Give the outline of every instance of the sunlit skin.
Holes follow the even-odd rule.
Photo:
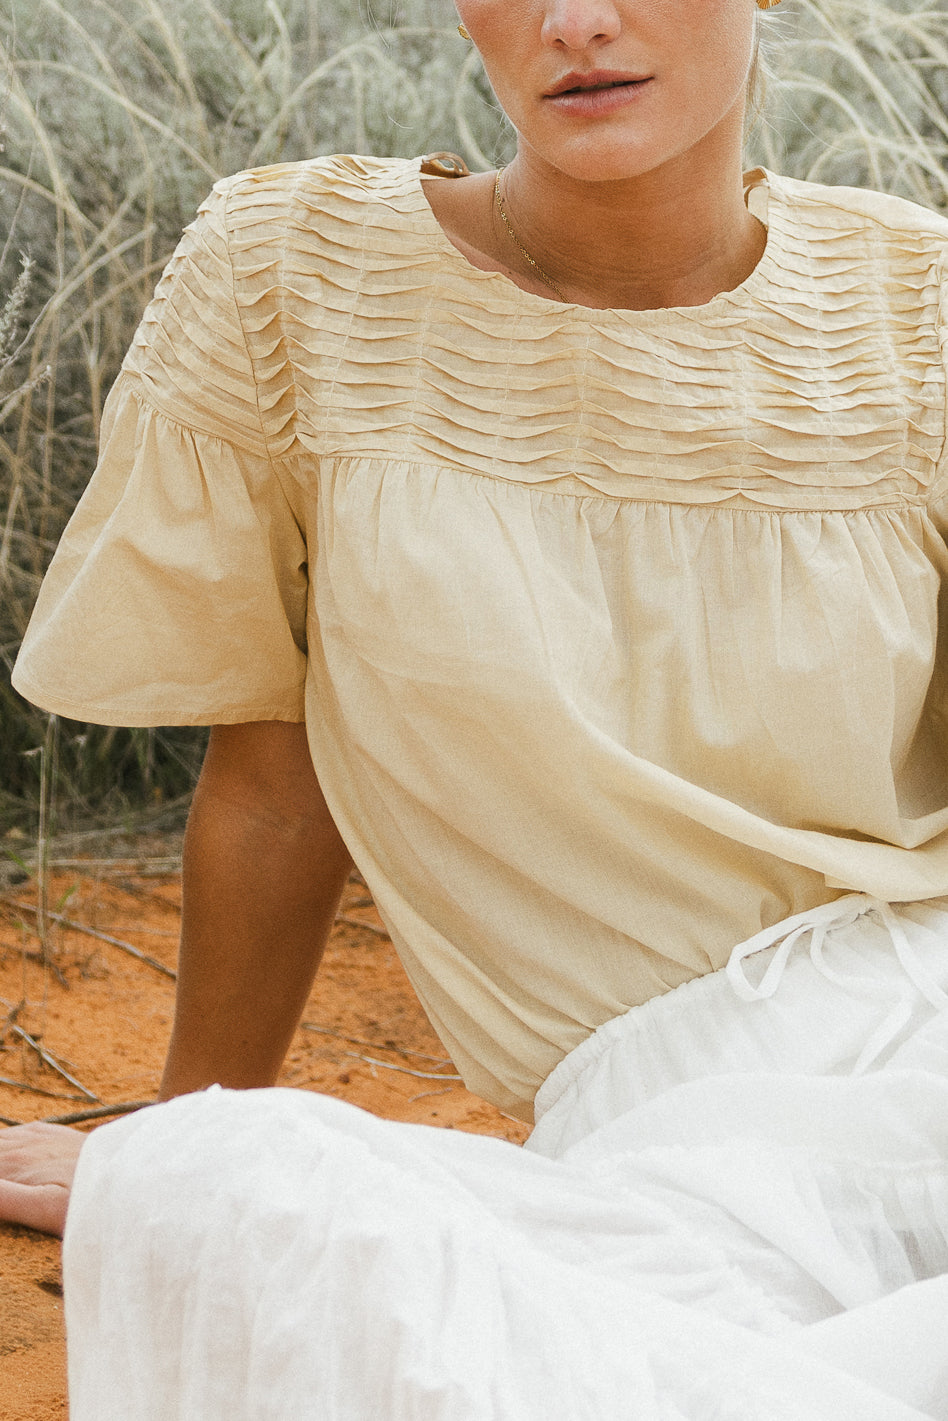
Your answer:
[[[64,1126],[37,1123],[0,1131],[0,1219],[13,1221],[61,1237],[64,1228],[72,1180],[85,1136]]]
[[[456,0],[460,18],[480,52],[495,93],[517,131],[518,151],[503,180],[509,214],[520,241],[571,302],[589,306],[639,309],[701,304],[743,282],[760,260],[767,235],[744,204],[742,158],[747,81],[755,46],[755,0],[516,0]],[[556,299],[523,258],[493,209],[491,174],[458,181],[427,183],[428,198],[452,242],[479,268],[502,271],[527,290]],[[570,75],[585,76],[603,72],[644,81],[606,90],[557,96],[549,92]]]

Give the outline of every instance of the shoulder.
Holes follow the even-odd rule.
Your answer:
[[[762,173],[771,192],[800,224],[810,229],[815,237],[843,238],[847,235],[855,241],[867,240],[896,250],[900,247],[917,252],[926,249],[937,255],[948,250],[948,217],[909,200],[873,190],[846,186],[833,186]]]
[[[235,238],[256,232],[263,236],[274,235],[274,224],[304,225],[310,231],[322,218],[365,223],[374,208],[381,213],[412,212],[417,205],[419,159],[391,159],[342,154],[245,170],[219,181],[201,208],[198,217],[219,223]]]
[[[266,313],[284,319],[290,306],[310,322],[324,323],[344,292],[346,310],[357,297],[372,295],[378,287],[390,294],[411,279],[417,268],[433,260],[426,216],[431,218],[419,177],[420,160],[334,155],[298,163],[273,165],[240,172],[216,184],[193,224],[191,241],[216,243],[227,255],[227,278],[238,310],[254,313],[244,330],[250,339]]]

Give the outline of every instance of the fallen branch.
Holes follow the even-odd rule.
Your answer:
[[[359,1038],[354,1038],[313,1023],[304,1022],[300,1023],[304,1029],[352,1044],[366,1046],[374,1050],[381,1050],[390,1051],[405,1057],[412,1057],[437,1064],[446,1065],[451,1064],[449,1059],[437,1057],[415,1051],[392,1044],[375,1042]]]
[[[132,924],[127,927],[120,924],[113,924],[114,931],[130,931],[145,935],[173,939],[176,943],[180,938],[180,930],[146,927]]]
[[[460,1082],[463,1078],[457,1074],[418,1071],[391,1063],[384,1062],[357,1053],[345,1052],[341,1054],[348,1057],[360,1060],[371,1065],[406,1074],[421,1079],[455,1082]]]
[[[10,1005],[3,1000],[2,1004],[8,1006],[8,1012],[6,1017],[0,1025],[0,1043],[4,1038],[7,1030],[15,1021],[20,1012],[26,1004],[26,999],[24,996],[17,1004]]]
[[[58,914],[47,912],[45,916],[49,920],[54,921],[71,930],[79,932],[105,942],[118,948],[172,980],[176,980],[177,976],[176,972],[125,941]],[[12,905],[39,916],[39,910],[31,905],[17,901]]]
[[[181,870],[181,855],[150,858],[105,859],[101,858],[50,858],[48,867],[59,870],[70,869],[105,877],[119,877],[129,875],[156,877],[175,877]]]
[[[28,1033],[22,1027],[12,1023],[8,1029],[36,1051],[41,1061],[52,1069],[78,1090],[84,1098],[97,1102],[100,1098],[90,1091],[71,1075],[59,1061],[48,1052]]]
[[[345,913],[337,913],[335,921],[367,930],[385,939],[390,941],[390,935],[385,928],[373,923]]]
[[[413,1103],[422,1099],[441,1096],[450,1093],[453,1089],[453,1085],[449,1085],[443,1090],[430,1090],[414,1095],[409,1098],[409,1103]]]
[[[154,1104],[154,1100],[127,1102],[94,1108],[58,1116],[44,1117],[42,1123],[49,1123],[65,1125],[72,1125],[96,1119],[101,1119],[117,1115],[134,1112]]]
[[[42,952],[22,950],[22,956],[27,960],[38,964],[51,971],[61,986],[67,990],[71,990],[70,984],[54,960],[49,955],[45,956]],[[29,929],[27,924],[23,923],[22,927]]]
[[[44,1088],[3,1076],[0,1076],[0,1085],[15,1089],[53,1098],[65,1100],[78,1100],[84,1097],[49,1090]]]
[[[117,859],[110,858],[50,857],[47,861],[47,868],[58,871],[71,870],[97,877],[176,877],[181,871],[182,860],[180,855]],[[34,873],[37,867],[35,854],[14,860],[12,867],[14,871],[19,870],[21,874]]]

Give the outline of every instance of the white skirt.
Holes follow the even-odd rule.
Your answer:
[[[486,1137],[383,1121],[330,1098],[292,1090],[209,1091],[149,1109],[96,1131],[82,1151],[64,1244],[71,1421],[621,1421],[948,1421],[948,899],[895,908],[852,894],[736,948],[731,964],[609,1022],[562,1062],[539,1092],[537,1127],[524,1149]]]

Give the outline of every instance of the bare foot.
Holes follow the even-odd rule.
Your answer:
[[[79,1154],[85,1139],[84,1135],[67,1127],[40,1122],[0,1130],[0,1220],[28,1226],[61,1237],[64,1229],[70,1190]]]

